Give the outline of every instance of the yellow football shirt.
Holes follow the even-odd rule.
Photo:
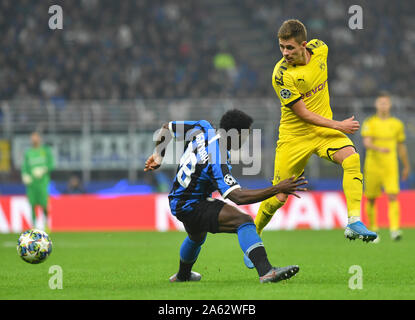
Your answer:
[[[398,166],[397,148],[397,144],[405,141],[404,124],[398,119],[394,117],[390,117],[386,119],[382,119],[376,115],[374,115],[365,120],[362,126],[361,135],[364,137],[372,137],[373,144],[378,147],[388,148],[391,152],[384,153],[369,149],[366,152],[365,166],[374,168],[389,166]]]
[[[272,84],[276,93],[280,100],[281,104],[281,117],[279,129],[279,138],[289,135],[302,135],[310,133],[316,126],[305,122],[301,119],[289,108],[299,100],[302,99],[306,105],[307,109],[328,119],[332,119],[332,111],[330,107],[328,86],[327,79],[327,63],[328,47],[322,40],[314,39],[307,43],[307,48],[312,54],[309,63],[305,65],[289,65],[283,57],[275,66],[272,77]]]

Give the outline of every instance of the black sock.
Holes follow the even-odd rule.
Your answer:
[[[263,246],[259,246],[250,251],[249,255],[249,259],[251,260],[255,267],[260,277],[264,275],[270,271],[272,267],[267,257],[267,255],[264,247]]]
[[[181,260],[180,259],[179,271],[177,275],[177,278],[180,280],[185,281],[190,279],[191,271],[192,267],[195,262],[190,263],[186,263]]]

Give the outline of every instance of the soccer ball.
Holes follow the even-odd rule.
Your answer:
[[[32,264],[37,264],[45,261],[52,251],[52,242],[47,233],[43,231],[36,229],[31,229],[24,232],[19,236],[17,247],[17,251],[20,257],[25,261]]]

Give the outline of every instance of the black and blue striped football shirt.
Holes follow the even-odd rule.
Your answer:
[[[180,159],[180,163],[178,167],[172,189],[169,195],[169,200],[172,214],[191,212],[194,204],[211,196],[214,191],[218,190],[225,199],[232,190],[241,187],[231,173],[231,167],[229,163],[229,152],[220,148],[219,140],[220,136],[209,122],[205,120],[199,121],[173,121],[169,123],[169,129],[172,136],[177,139],[185,140],[185,151]]]

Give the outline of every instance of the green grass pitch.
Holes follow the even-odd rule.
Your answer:
[[[158,299],[162,300],[187,299],[393,299],[415,299],[415,277],[413,272],[415,264],[415,229],[405,229],[402,242],[391,242],[387,230],[381,230],[382,241],[378,244],[369,244],[358,241],[350,242],[343,237],[343,230],[309,230],[264,232],[263,238],[271,263],[278,266],[298,264],[301,269],[297,276],[285,282],[260,284],[256,271],[247,269],[244,265],[236,234],[209,234],[194,269],[202,274],[202,281],[197,283],[169,283],[168,278],[178,270],[178,251],[186,233],[178,232],[144,232],[52,233],[53,251],[48,260],[38,265],[31,265],[21,260],[16,251],[17,234],[0,234],[0,299]],[[51,290],[48,284],[51,276],[48,272],[51,265],[59,265],[63,271],[63,289]],[[349,289],[349,279],[354,275],[348,272],[352,265],[359,265],[362,269],[362,289]]]

